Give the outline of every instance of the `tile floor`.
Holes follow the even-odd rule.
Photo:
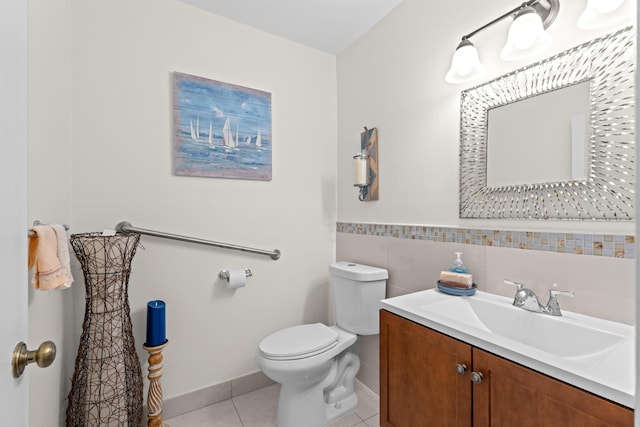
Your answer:
[[[276,412],[280,386],[278,383],[270,386],[191,412],[166,420],[165,423],[172,427],[276,427]],[[356,391],[358,398],[358,405],[355,410],[332,422],[326,427],[379,427],[379,397],[360,382],[356,380]]]

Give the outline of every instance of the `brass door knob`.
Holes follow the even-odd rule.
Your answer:
[[[56,353],[56,347],[54,342],[50,341],[45,341],[35,350],[29,351],[25,343],[21,342],[17,344],[14,350],[12,360],[12,369],[14,378],[17,378],[21,376],[26,366],[31,363],[36,362],[38,366],[42,368],[50,366],[55,359]]]

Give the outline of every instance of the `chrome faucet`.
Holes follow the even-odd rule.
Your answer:
[[[542,305],[534,291],[528,288],[525,288],[523,284],[508,280],[504,280],[505,284],[513,286],[517,288],[513,303],[514,306],[530,311],[539,313],[548,314],[554,316],[563,316],[557,300],[558,295],[574,297],[576,295],[571,291],[561,291],[553,289],[549,289],[549,299],[546,306]]]

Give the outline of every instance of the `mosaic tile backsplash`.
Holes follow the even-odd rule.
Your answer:
[[[588,234],[553,232],[494,230],[408,225],[378,224],[348,223],[338,222],[336,226],[336,232],[389,237],[479,245],[565,253],[634,259],[636,252],[634,235]]]

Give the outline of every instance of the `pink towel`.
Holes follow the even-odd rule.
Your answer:
[[[36,289],[45,290],[64,288],[69,288],[73,280],[70,268],[70,261],[66,231],[62,225],[39,225],[31,228],[35,235],[30,237],[29,242],[29,268],[33,268],[32,284]]]

